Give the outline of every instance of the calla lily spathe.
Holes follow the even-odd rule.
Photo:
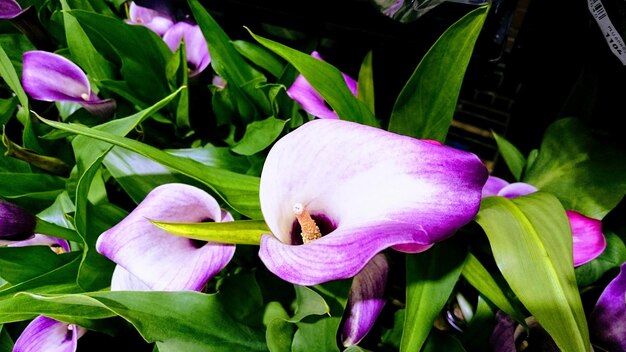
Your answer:
[[[22,85],[27,93],[34,99],[45,101],[76,102],[95,115],[107,117],[113,114],[116,106],[115,101],[111,99],[102,100],[92,91],[87,75],[73,62],[60,55],[44,51],[35,50],[23,53]]]
[[[35,229],[37,222],[36,216],[25,209],[17,205],[1,200],[0,201],[0,245],[12,242],[27,240],[33,238],[35,234]]]
[[[602,221],[591,218],[572,210],[566,210],[566,214],[569,220],[573,238],[573,258],[574,266],[579,266],[589,262],[602,254],[606,247],[606,239],[602,231]],[[483,190],[483,197],[494,196],[501,196],[507,198],[512,198],[529,194],[538,191],[536,187],[523,182],[510,183],[503,179],[494,176],[490,176]]]
[[[301,285],[313,285],[333,280],[354,277],[378,253],[390,247],[414,252],[427,249],[435,242],[448,238],[475,216],[479,208],[482,188],[488,175],[487,169],[478,157],[470,153],[351,122],[339,120],[320,119],[308,122],[279,140],[268,153],[261,175],[260,202],[265,220],[273,235],[264,235],[261,240],[259,256],[269,270],[286,281]],[[302,245],[294,209],[299,204],[306,208],[316,222],[323,237]]]
[[[607,286],[599,298],[590,316],[589,326],[591,339],[594,345],[598,345],[607,351],[622,352],[626,352],[626,263],[623,263],[620,268],[620,272]]]
[[[184,184],[171,183],[159,186],[152,190],[132,212],[118,224],[101,234],[96,245],[97,251],[116,263],[118,267],[114,273],[111,288],[117,290],[165,290],[169,291],[186,290],[200,291],[206,283],[210,279],[227,265],[236,250],[234,245],[201,242],[170,234],[152,224],[150,220],[178,222],[233,221],[232,216],[221,209],[216,200],[206,192],[196,187]]]
[[[125,21],[130,24],[145,26],[161,36],[171,27],[174,25],[175,20],[169,13],[165,13],[145,7],[139,6],[135,2],[131,2],[129,6],[129,19]]]
[[[336,112],[330,108],[323,98],[302,75],[298,75],[286,92],[289,97],[300,104],[303,109],[310,114],[319,118],[332,119],[337,119],[339,118]],[[357,96],[357,82],[346,74],[342,74],[347,85],[353,95]],[[317,59],[323,60],[318,52],[315,51],[310,55]]]
[[[22,333],[14,345],[13,352],[75,352],[77,348],[77,340],[87,331],[83,328],[74,324],[70,324],[52,319],[42,315],[32,320]]]
[[[0,19],[11,19],[15,18],[25,12],[29,8],[23,9],[15,0],[0,0]]]

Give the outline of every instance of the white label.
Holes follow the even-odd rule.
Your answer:
[[[622,38],[610,20],[602,3],[601,0],[588,0],[588,6],[589,10],[595,19],[602,32],[604,35],[608,45],[617,58],[621,61],[623,65],[626,65],[626,46]]]

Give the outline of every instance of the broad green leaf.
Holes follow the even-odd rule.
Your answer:
[[[378,123],[374,116],[372,111],[353,96],[351,92],[348,88],[340,71],[336,68],[328,63],[274,41],[261,37],[250,32],[254,39],[266,47],[282,57],[295,67],[322,96],[337,114],[342,119],[353,121],[373,126],[378,126]]]
[[[13,350],[14,343],[11,337],[8,333],[5,327],[1,324],[0,325],[0,352],[12,352]]]
[[[234,319],[249,326],[261,326],[263,321],[263,296],[261,290],[254,274],[250,272],[239,272],[228,276],[219,282],[218,289],[223,305]]]
[[[515,180],[518,181],[522,179],[522,176],[526,162],[526,160],[522,153],[511,143],[502,136],[492,131],[492,135],[493,135],[498,147],[498,149]]]
[[[285,62],[283,61],[272,52],[255,43],[241,40],[237,40],[232,42],[235,49],[249,61],[262,68],[277,78],[280,77],[285,67]]]
[[[444,333],[437,330],[433,330],[426,341],[422,350],[422,352],[438,352],[442,351],[451,352],[465,352],[464,348],[460,341],[455,337],[453,335]]]
[[[29,102],[26,94],[22,87],[20,79],[17,74],[17,73],[5,51],[1,45],[0,48],[0,75],[11,89],[15,93],[18,98],[20,104],[24,110],[24,111],[28,111]]]
[[[26,246],[24,247],[0,247],[0,277],[13,284],[17,284],[45,274],[48,272],[66,264],[73,260],[77,257],[77,253],[71,253],[57,254],[51,250],[48,246]]]
[[[153,224],[167,232],[180,236],[198,240],[222,243],[236,244],[259,245],[262,235],[271,233],[269,229],[263,220],[242,220],[227,222],[186,223],[175,223],[150,220]]]
[[[42,173],[26,173],[4,172],[0,172],[0,196],[4,198],[29,197],[37,199],[39,201],[48,201],[52,202],[56,197],[65,187],[65,179],[60,177]]]
[[[342,317],[319,316],[314,318],[306,319],[298,323],[298,329],[294,336],[292,348],[292,352],[314,352],[323,351],[332,352],[339,351],[336,335]]]
[[[54,237],[65,239],[69,241],[82,242],[82,238],[75,230],[52,223],[38,218],[36,227],[35,231],[36,233],[48,235]]]
[[[236,321],[229,315],[222,302],[219,294],[209,295],[191,291],[179,292],[166,292],[111,291],[107,292],[96,292],[83,295],[53,296],[43,299],[64,304],[67,314],[84,311],[86,307],[99,308],[94,312],[102,314],[100,310],[104,308],[127,320],[134,326],[147,342],[156,342],[160,352],[196,352],[209,351],[220,352],[243,351],[267,351],[262,330],[252,328]]]
[[[366,55],[360,67],[358,79],[357,98],[367,106],[371,112],[375,115],[375,97],[373,69],[372,51],[369,51]]]
[[[63,10],[63,20],[68,48],[76,64],[80,66],[90,76],[97,80],[113,78],[113,65],[102,57],[95,48],[76,19],[67,12],[71,9],[65,0],[61,0]]]
[[[562,206],[553,195],[543,192],[537,192],[529,195],[510,199],[499,197],[484,198],[476,220],[486,233],[497,265],[513,291],[524,305],[554,340],[560,349],[566,351],[590,351],[590,342],[586,319],[575,279],[572,252],[572,237],[567,217]]]
[[[458,98],[466,69],[472,54],[474,46],[489,11],[489,6],[481,6],[471,11],[447,29],[434,44],[420,62],[409,80],[403,88],[396,100],[390,119],[388,130],[394,132],[422,139],[430,139],[444,142],[456,108]]]
[[[271,116],[269,102],[266,96],[256,87],[257,83],[265,82],[266,78],[245,61],[233,45],[229,37],[198,0],[188,0],[193,15],[207,41],[211,56],[211,66],[219,76],[226,80],[237,105],[237,111],[244,120],[254,120],[260,117]]]
[[[273,301],[268,303],[265,309],[263,319],[264,323],[266,326],[266,340],[268,348],[270,352],[290,352],[293,336],[296,330],[296,326],[288,321],[288,314],[279,302]]]
[[[287,121],[272,117],[259,121],[253,122],[247,125],[245,133],[241,140],[230,149],[234,152],[241,155],[252,155],[263,150],[273,143],[280,135]]]
[[[623,149],[613,146],[605,141],[594,138],[580,120],[573,118],[567,118],[558,120],[549,126],[544,135],[538,155],[532,164],[527,168],[523,181],[532,184],[540,190],[549,192],[557,196],[567,210],[575,210],[591,218],[601,219],[622,200],[626,192],[626,153]]]
[[[56,128],[110,143],[130,150],[152,159],[172,169],[188,176],[204,184],[213,190],[237,211],[253,219],[262,219],[258,197],[259,179],[255,177],[239,174],[225,170],[204,165],[191,160],[177,157],[146,144],[92,128],[75,124],[67,124],[44,119],[39,116],[40,120],[49,125]]]
[[[394,314],[394,322],[392,328],[384,332],[381,336],[381,341],[384,345],[392,346],[395,350],[399,350],[403,331],[403,327],[405,319],[405,309],[398,309]]]
[[[503,290],[498,284],[491,274],[480,262],[475,256],[469,253],[466,260],[462,273],[466,280],[484,296],[501,310],[506,313],[518,322],[523,323],[525,318],[522,312],[516,304],[509,299]]]
[[[467,253],[467,247],[460,244],[452,239],[436,244],[428,250],[421,253],[406,255],[406,306],[403,333],[401,341],[400,351],[413,351],[420,350],[426,340],[437,317],[449,298],[460,276]]]
[[[291,322],[296,323],[309,316],[314,315],[324,315],[330,313],[330,308],[322,296],[310,288],[308,287],[295,285],[294,287],[296,292],[295,313],[289,320]]]

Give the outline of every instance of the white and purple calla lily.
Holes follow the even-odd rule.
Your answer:
[[[31,322],[24,330],[14,345],[13,352],[73,352],[77,350],[77,340],[85,334],[86,330],[80,326],[59,321],[40,315],[31,321]]]
[[[389,265],[386,255],[380,252],[354,277],[349,295],[347,304],[342,323],[341,340],[344,347],[347,347],[358,344],[366,335],[374,324],[378,316],[384,307],[386,301],[385,296]]]
[[[13,19],[25,12],[29,8],[23,9],[15,0],[0,0],[0,19]]]
[[[300,104],[303,109],[310,114],[319,118],[326,119],[337,119],[339,118],[336,112],[330,108],[324,99],[311,85],[304,77],[303,75],[298,75],[286,92],[289,97]],[[353,95],[357,96],[357,82],[346,74],[342,74],[347,85]],[[318,52],[315,51],[310,55],[317,59],[323,60]]]
[[[573,258],[574,266],[579,266],[589,262],[601,255],[607,246],[606,239],[602,231],[602,221],[591,218],[572,210],[566,210],[566,214],[569,220],[573,238]],[[523,182],[510,183],[503,179],[493,176],[489,176],[482,193],[483,197],[494,196],[501,196],[509,199],[529,194],[538,191],[536,187]]]
[[[396,134],[384,130],[342,120],[318,119],[306,123],[279,140],[269,152],[262,171],[260,186],[260,202],[264,218],[273,235],[264,235],[261,240],[259,256],[269,270],[286,281],[305,286],[354,277],[376,254],[390,247],[409,252],[424,251],[438,241],[448,238],[475,216],[479,208],[482,188],[489,174],[479,158],[473,154],[449,147]]]
[[[150,8],[139,6],[135,2],[131,2],[129,6],[129,19],[126,20],[126,23],[144,26],[161,36],[171,27],[174,25],[175,21],[173,17],[168,13],[164,13]]]
[[[73,102],[78,103],[93,114],[106,117],[112,115],[117,105],[113,99],[101,99],[92,91],[87,75],[73,62],[60,55],[44,51],[35,50],[23,53],[23,61],[22,84],[26,92],[34,99],[45,101]]]
[[[209,53],[207,43],[199,26],[195,24],[190,24],[186,22],[178,22],[166,31],[163,36],[163,39],[170,49],[173,51],[177,50],[183,40],[185,44],[185,52],[190,71],[190,77],[197,75],[205,69],[211,62],[211,57]]]
[[[190,185],[173,183],[159,186],[152,190],[132,212],[118,224],[101,234],[96,245],[96,250],[117,264],[113,277],[111,286],[111,290],[165,290],[169,291],[188,290],[200,291],[209,280],[226,266],[233,256],[235,251],[234,245],[198,241],[170,234],[156,227],[150,220],[180,222],[233,221],[232,215],[222,210],[216,200],[203,190]]]

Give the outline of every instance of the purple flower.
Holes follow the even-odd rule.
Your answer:
[[[77,348],[77,340],[87,331],[78,325],[61,322],[41,315],[31,321],[31,322],[24,330],[14,345],[13,352],[40,352],[44,351],[65,352],[74,352]]]
[[[591,261],[603,253],[606,247],[606,239],[602,231],[602,224],[600,220],[590,218],[572,210],[566,210],[566,214],[569,220],[573,238],[573,258],[574,266],[579,266]],[[483,197],[494,196],[501,196],[507,198],[512,198],[536,192],[537,188],[527,183],[521,182],[510,183],[500,178],[494,176],[490,176],[482,192]]]
[[[22,9],[20,5],[16,1],[12,0],[0,0],[0,19],[13,19],[18,16],[25,12],[29,8]]]
[[[197,241],[170,234],[152,224],[149,219],[163,221],[181,222],[232,221],[232,216],[221,208],[214,198],[199,188],[184,184],[171,183],[156,187],[146,197],[128,216],[115,226],[101,234],[96,245],[97,251],[113,261],[118,265],[114,273],[111,286],[111,290],[166,290],[170,291],[185,290],[201,290],[208,281],[228,264],[235,251],[235,246],[231,245]]]
[[[23,54],[23,61],[22,84],[26,92],[34,99],[45,101],[65,101],[79,103],[87,110],[98,116],[110,116],[116,108],[115,100],[109,99],[101,100],[92,91],[86,74],[73,62],[60,55],[44,51],[28,51]]]
[[[590,333],[593,344],[601,347],[607,351],[622,352],[626,351],[626,263],[621,265],[619,274],[609,283],[599,298],[590,316],[589,324],[590,328]]]
[[[125,21],[130,24],[145,26],[161,36],[171,27],[174,25],[175,20],[170,14],[161,12],[145,7],[140,6],[131,1],[129,8],[129,19]]]
[[[261,175],[260,202],[265,220],[273,235],[264,235],[261,240],[259,256],[269,270],[286,281],[300,285],[313,285],[333,280],[355,277],[377,253],[390,247],[407,252],[422,251],[453,234],[472,219],[478,211],[482,188],[488,175],[485,167],[479,158],[470,153],[351,122],[340,120],[319,119],[308,122],[279,140],[268,153]]]
[[[337,119],[339,118],[336,112],[330,108],[324,99],[301,74],[294,81],[291,86],[287,89],[286,93],[290,98],[299,103],[304,110],[314,116],[325,119]],[[344,73],[343,75],[344,79],[349,89],[356,96],[357,94],[357,82]],[[323,60],[318,52],[314,51],[311,55],[317,59]]]
[[[177,50],[184,38],[185,50],[187,61],[190,66],[190,76],[195,76],[204,70],[210,63],[211,59],[206,41],[199,26],[194,24],[194,25],[184,22],[178,22],[163,34],[163,39],[170,49],[173,51]]]
[[[35,234],[34,232],[37,222],[36,216],[21,207],[2,200],[0,200],[0,245],[6,244],[12,242],[27,240],[33,238]]]

